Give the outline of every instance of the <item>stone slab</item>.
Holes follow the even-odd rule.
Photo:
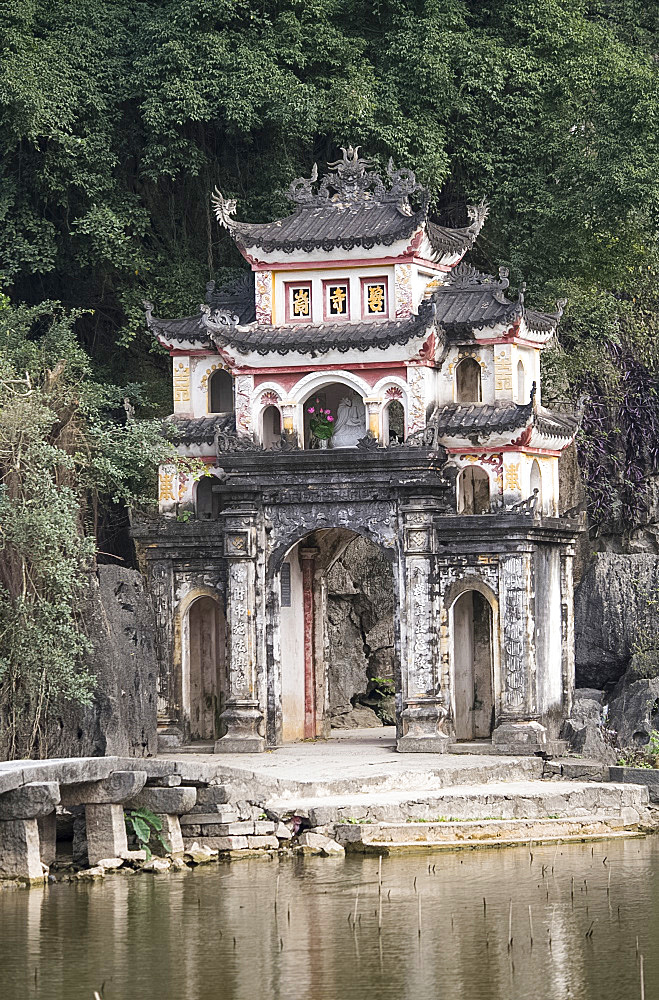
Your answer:
[[[622,766],[609,766],[609,771],[610,781],[645,786],[648,790],[651,802],[659,802],[659,769],[645,768],[638,768]]]
[[[53,812],[60,801],[60,792],[59,783],[55,781],[47,782],[33,782],[12,790],[0,796],[0,821],[37,818]]]
[[[221,816],[217,813],[210,812],[204,813],[188,812],[180,817],[181,826],[185,827],[194,825],[221,824]],[[253,832],[253,824],[250,824],[250,832]],[[225,822],[223,825],[226,826]]]
[[[279,842],[276,836],[269,836],[265,835],[259,836],[247,836],[248,847],[254,849],[270,849],[279,850]]]
[[[225,736],[215,742],[214,749],[215,754],[227,753],[232,754],[236,753],[240,754],[245,753],[263,753],[266,749],[266,740],[260,737],[237,737]]]
[[[205,837],[201,846],[207,847],[218,851],[241,850],[246,850],[249,846],[247,836],[227,836],[221,837]],[[187,851],[194,842],[194,841],[185,840],[185,847]]]
[[[43,864],[49,867],[55,862],[56,858],[57,820],[56,812],[52,811],[46,815],[42,816],[37,819],[40,847],[40,858]]]
[[[170,814],[158,814],[162,824],[161,835],[169,847],[169,852],[174,856],[183,854],[184,849],[184,845],[181,828],[178,815]]]

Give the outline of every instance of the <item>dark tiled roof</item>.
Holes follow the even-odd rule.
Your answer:
[[[423,333],[427,324],[426,318],[413,316],[403,320],[328,324],[298,324],[285,326],[253,325],[238,329],[220,325],[214,326],[212,313],[207,321],[213,341],[222,347],[229,346],[242,353],[254,352],[263,355],[273,352],[284,354],[294,351],[312,355],[323,354],[335,349],[344,352],[354,349],[365,352],[371,348],[385,349],[393,344],[404,344],[414,337]]]
[[[430,421],[440,435],[460,437],[495,432],[509,432],[520,431],[532,423],[543,433],[552,437],[571,437],[578,426],[578,415],[554,412],[541,407],[535,410],[532,403],[521,405],[511,402],[501,402],[494,404],[447,404],[436,410]]]
[[[530,330],[541,332],[549,332],[556,327],[561,317],[565,301],[561,300],[557,305],[557,312],[553,314],[539,312],[525,309],[523,289],[516,302],[506,299],[504,292],[509,286],[507,269],[500,267],[498,280],[491,275],[480,272],[462,261],[448,276],[445,282],[430,292],[425,301],[429,303],[436,322],[448,330],[483,328],[500,323],[509,324],[524,317]]]
[[[237,205],[234,200],[225,199],[217,188],[212,198],[217,218],[242,248],[260,247],[266,252],[284,252],[343,249],[349,250],[359,246],[369,250],[377,245],[388,246],[399,240],[410,238],[428,219],[429,193],[417,183],[414,173],[408,169],[395,170],[391,159],[387,168],[389,189],[377,172],[368,169],[369,161],[358,156],[358,148],[343,149],[343,159],[329,165],[330,170],[317,185],[318,173],[315,164],[310,178],[296,178],[290,186],[286,196],[297,206],[293,214],[277,221],[261,224],[239,222],[232,217]],[[428,233],[433,249],[439,254],[462,252],[472,246],[487,214],[485,207],[469,208],[472,224],[468,228],[454,230],[433,224]],[[416,207],[410,202],[413,195]]]
[[[200,418],[186,418],[172,415],[166,420],[164,426],[166,436],[175,443],[186,444],[213,444],[217,430],[235,430],[235,419],[233,414],[225,415],[211,415]]]
[[[194,316],[175,319],[163,319],[153,316],[151,303],[145,302],[147,325],[155,336],[167,341],[188,342],[196,343],[206,346],[210,346],[211,342],[209,334],[202,321],[203,313],[201,312]]]

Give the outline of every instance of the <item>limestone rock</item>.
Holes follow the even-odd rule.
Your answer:
[[[48,748],[50,757],[90,756],[99,757],[111,755],[141,757],[157,753],[156,701],[158,669],[155,646],[157,632],[155,612],[150,598],[145,589],[143,577],[138,571],[113,565],[97,565],[96,574],[91,576],[90,592],[85,611],[86,625],[93,647],[89,659],[96,681],[93,705],[86,707],[69,702],[58,706],[55,718],[59,717],[64,725],[53,725],[48,734]]]
[[[290,840],[293,835],[291,831],[285,824],[280,822],[276,826],[275,833],[276,837],[280,840]]]
[[[123,866],[124,862],[124,858],[105,858],[98,861],[98,866],[106,870],[116,870]]]
[[[145,849],[141,849],[137,850],[127,850],[122,853],[121,857],[128,862],[136,862],[138,863],[146,861],[147,856]]]
[[[169,860],[166,858],[155,857],[143,864],[142,871],[157,873],[163,873],[170,870],[171,865]]]
[[[207,863],[214,860],[217,855],[217,850],[200,844],[194,841],[192,844],[185,847],[184,857],[197,864]]]
[[[229,802],[229,792],[225,785],[207,785],[209,786],[197,788],[197,794],[196,807],[201,811],[209,811],[205,807],[210,806],[223,805]]]
[[[614,738],[612,733],[607,743],[606,733],[611,727],[607,717],[605,717],[604,692],[596,689],[587,688],[575,690],[572,711],[570,717],[564,724],[562,731],[563,738],[567,739],[573,751],[584,757],[607,764],[612,764],[618,755],[612,744]]]
[[[634,646],[640,637],[659,634],[659,608],[653,598],[659,589],[659,556],[647,553],[635,554],[598,553],[575,592],[575,651],[577,684],[603,687],[606,683],[619,680],[627,669]]]
[[[60,791],[58,782],[36,782],[27,784],[7,792],[0,796],[0,820],[29,819],[44,816],[53,812],[60,801]]]
[[[309,831],[304,831],[299,835],[298,842],[300,846],[309,849],[311,853],[327,856],[342,856],[345,852],[343,847],[330,837]]]
[[[17,878],[31,882],[42,881],[48,869],[43,866],[40,857],[38,826],[36,818],[8,820],[0,822],[0,877]]]
[[[659,678],[651,679],[633,680],[627,675],[621,679],[614,691],[609,704],[609,723],[611,728],[616,731],[618,746],[623,747],[635,744],[641,746],[647,744],[652,731],[659,728]]]
[[[105,876],[105,870],[100,864],[78,872],[74,877],[76,880],[84,880],[102,878]]]
[[[322,852],[323,855],[329,857],[343,857],[345,854],[345,848],[333,839],[328,839],[323,847]]]
[[[211,836],[204,837],[203,846],[215,852],[221,852],[239,850],[246,850],[249,846],[249,838],[245,836]]]
[[[367,707],[359,705],[350,711],[338,716],[333,716],[331,722],[332,728],[340,729],[369,728],[382,727],[383,723],[373,710]]]

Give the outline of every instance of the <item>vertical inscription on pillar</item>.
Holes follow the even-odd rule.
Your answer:
[[[232,691],[240,697],[251,697],[250,670],[251,659],[249,617],[249,610],[247,604],[248,580],[247,581],[248,564],[244,562],[233,563],[230,568],[231,622],[231,669],[233,674],[232,683]]]
[[[522,557],[501,558],[501,578],[504,646],[505,652],[505,678],[504,701],[505,707],[511,711],[524,710],[526,694],[526,667],[527,651],[526,646],[524,565]]]
[[[431,643],[429,631],[431,612],[428,588],[429,580],[426,568],[422,563],[416,563],[412,570],[412,592],[413,626],[412,659],[411,668],[417,676],[423,675],[427,677],[432,676],[432,662]]]

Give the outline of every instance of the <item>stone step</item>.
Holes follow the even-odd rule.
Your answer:
[[[450,745],[450,754],[465,755],[510,755],[510,751],[498,749],[490,739],[459,742]],[[540,749],[542,757],[560,757],[567,753],[568,747],[567,740],[549,740],[543,747],[530,746],[528,751],[530,755],[535,755]]]
[[[336,824],[333,835],[348,851],[388,854],[418,850],[513,846],[523,844],[531,850],[533,844],[609,838],[616,836],[642,835],[638,829],[638,812],[629,808],[629,815],[592,815],[557,819],[551,818],[527,819],[451,821],[440,823],[417,823],[372,825]]]
[[[435,790],[408,788],[404,790],[373,792],[322,797],[288,797],[265,802],[266,812],[278,817],[297,815],[307,817],[312,827],[341,823],[395,823],[409,820],[436,821],[451,819],[522,819],[574,817],[581,815],[623,815],[623,809],[646,810],[649,799],[647,790],[644,786],[615,784],[607,782],[551,781],[501,781],[470,785],[456,785]]]

